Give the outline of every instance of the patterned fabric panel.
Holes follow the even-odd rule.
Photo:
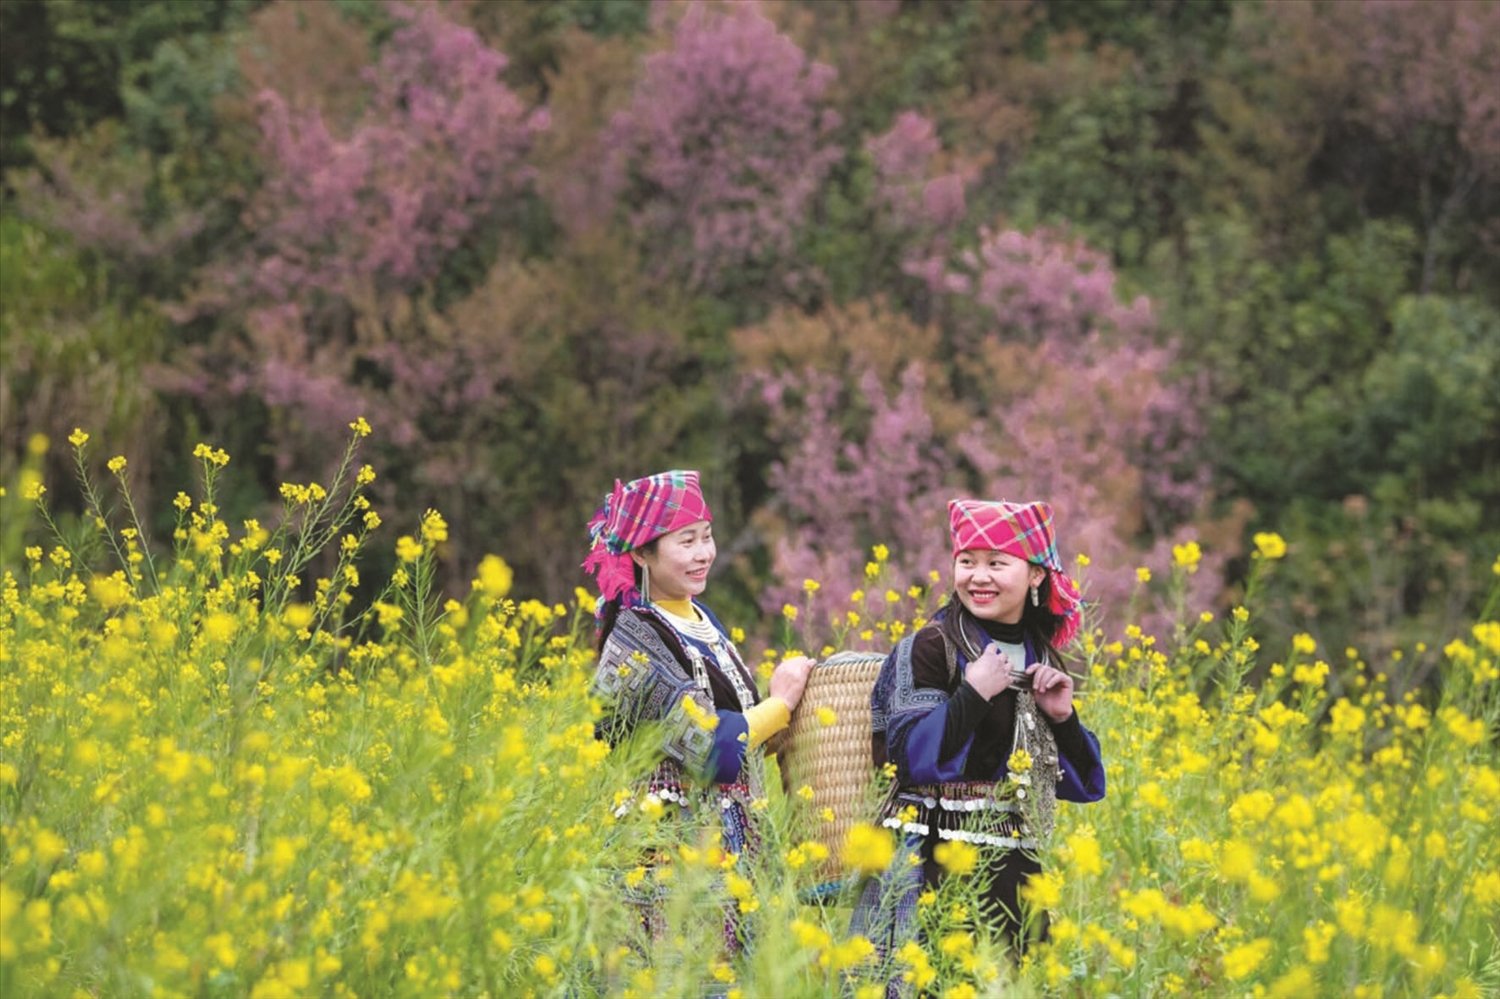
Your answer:
[[[633,480],[624,486],[618,482],[590,524],[595,543],[603,542],[611,552],[618,554],[634,549],[676,529],[698,521],[711,519],[711,514],[701,491],[698,472],[689,470],[674,470]]]
[[[1046,502],[1018,503],[972,500],[953,500],[949,505],[951,534],[955,554],[965,549],[985,549],[1005,552],[1057,571],[1062,569],[1055,542],[1052,508]]]
[[[716,710],[708,694],[698,689],[679,664],[675,652],[652,626],[633,613],[622,613],[600,654],[593,691],[607,706],[607,717],[599,723],[599,735],[615,745],[643,722],[663,722],[663,752],[690,773],[702,773],[707,769],[714,744],[713,733],[697,724],[680,709],[683,697],[691,697],[705,715],[712,716]]]
[[[1028,804],[1025,814],[1033,833],[1044,839],[1050,836],[1055,824],[1057,788],[1060,777],[1060,754],[1051,728],[1037,706],[1029,689],[1017,692],[1017,716],[1014,750],[1025,750],[1034,763],[1026,775],[1016,775],[1013,779],[1022,784]]]
[[[947,695],[942,691],[932,688],[916,688],[913,683],[912,652],[915,635],[907,635],[887,658],[878,675],[871,696],[872,730],[876,733],[886,733],[892,716],[908,711],[927,711],[946,703]]]

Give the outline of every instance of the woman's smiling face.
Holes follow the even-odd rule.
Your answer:
[[[1041,581],[1043,569],[1020,558],[1000,551],[971,549],[962,551],[956,556],[954,566],[954,588],[960,602],[976,618],[1004,623],[1019,623],[1031,586]]]
[[[632,557],[649,571],[651,596],[657,599],[679,600],[699,596],[706,587],[708,573],[716,557],[716,549],[710,521],[701,520],[660,537],[650,551],[632,553]]]

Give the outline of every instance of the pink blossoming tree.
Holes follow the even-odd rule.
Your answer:
[[[277,299],[307,291],[342,294],[351,280],[368,279],[410,289],[437,275],[445,260],[474,229],[492,220],[499,206],[531,180],[524,158],[537,132],[548,124],[545,109],[529,109],[500,78],[507,61],[470,30],[444,20],[435,5],[391,8],[401,25],[365,77],[370,89],[366,109],[347,137],[335,135],[317,110],[295,111],[275,89],[259,96],[268,177],[249,217],[261,252],[249,275],[252,294]]]
[[[682,277],[696,289],[719,290],[747,267],[773,272],[784,266],[819,186],[843,152],[831,138],[839,116],[822,103],[834,70],[811,60],[767,19],[747,7],[720,14],[694,4],[676,25],[670,47],[647,58],[629,106],[616,115],[606,131],[605,188],[622,204],[629,206],[631,223],[665,274]]]
[[[484,329],[452,330],[423,303],[453,257],[471,241],[503,226],[507,211],[532,183],[527,151],[547,122],[546,110],[529,108],[500,78],[507,60],[467,28],[447,21],[437,5],[391,6],[398,27],[364,75],[366,94],[361,110],[346,127],[332,126],[318,107],[297,105],[271,87],[257,97],[264,176],[246,211],[247,244],[210,265],[178,317],[217,316],[222,334],[201,354],[198,367],[180,366],[171,376],[180,388],[252,397],[268,411],[278,464],[296,467],[318,453],[321,442],[359,412],[379,413],[394,444],[411,447],[455,432],[493,406],[503,351]]]
[[[774,585],[762,602],[770,610],[795,597],[804,577],[821,579],[820,599],[836,614],[856,587],[869,545],[883,543],[892,549],[889,580],[898,590],[947,569],[946,500],[956,496],[1049,500],[1057,512],[1065,558],[1081,552],[1091,556],[1090,596],[1119,611],[1128,603],[1137,564],[1168,570],[1171,544],[1191,520],[1205,513],[1209,485],[1193,459],[1202,433],[1193,392],[1172,378],[1173,349],[1159,341],[1148,301],[1120,302],[1113,270],[1099,253],[1055,233],[996,230],[938,274],[944,297],[939,337],[902,363],[892,363],[912,331],[898,323],[872,323],[877,334],[830,335],[846,345],[842,358],[833,358],[817,334],[742,337],[742,348],[763,363],[757,383],[771,413],[769,432],[783,450],[773,470]],[[1217,586],[1217,562],[1192,577],[1199,596],[1212,597]],[[847,320],[833,313],[822,320],[837,330]]]

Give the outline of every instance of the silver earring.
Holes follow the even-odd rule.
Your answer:
[[[641,581],[640,590],[643,603],[651,603],[649,575],[649,568],[643,564],[641,566]]]
[[[1039,590],[1037,585],[1033,584],[1030,589],[1031,602],[1034,607],[1039,605]]]

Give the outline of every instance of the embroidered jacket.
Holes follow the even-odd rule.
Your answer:
[[[963,680],[971,650],[951,646],[941,625],[947,613],[961,613],[965,630],[973,632],[972,648],[982,648],[990,639],[978,622],[960,608],[947,607],[891,653],[872,691],[873,754],[876,765],[892,762],[896,767],[896,787],[881,816],[884,825],[925,836],[935,824],[941,837],[1012,848],[1033,849],[1052,829],[1056,799],[1090,803],[1105,794],[1105,775],[1097,738],[1080,724],[1076,712],[1060,724],[1052,721],[1038,708],[1028,689],[1016,684],[987,701]],[[1025,773],[1010,774],[1007,762],[1017,750],[1024,750],[1032,765]],[[1023,647],[1027,666],[1043,660],[1029,640]]]
[[[743,712],[759,701],[754,679],[719,622],[705,606],[694,603],[707,624],[688,633],[671,622],[663,612],[649,605],[622,611],[601,652],[593,690],[606,704],[606,715],[596,726],[596,735],[615,745],[645,722],[661,723],[662,777],[682,777],[701,783],[740,784],[759,779],[746,764],[749,730]],[[668,790],[667,800],[677,799],[666,786],[652,791]],[[693,706],[684,708],[685,697]]]

